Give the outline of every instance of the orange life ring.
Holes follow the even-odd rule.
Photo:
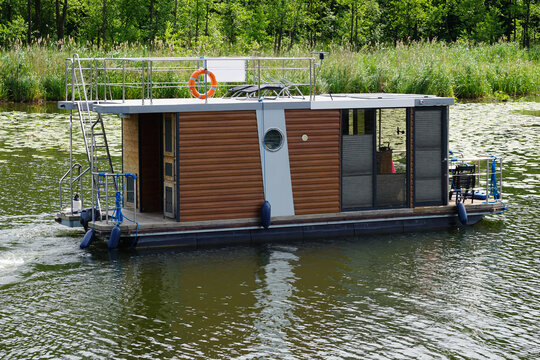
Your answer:
[[[189,80],[188,84],[191,94],[195,97],[201,99],[205,99],[208,97],[212,97],[215,93],[217,89],[217,81],[215,75],[210,71],[203,69],[199,69],[192,73]],[[206,74],[210,77],[211,83],[210,89],[204,94],[200,94],[197,90],[195,84],[196,79],[202,74]]]

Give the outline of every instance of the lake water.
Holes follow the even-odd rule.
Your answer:
[[[504,189],[508,212],[489,217],[475,226],[444,231],[383,235],[356,238],[187,250],[108,253],[102,246],[80,251],[81,232],[55,224],[52,217],[58,209],[57,192],[58,180],[68,167],[68,115],[47,107],[0,107],[0,359],[160,358],[323,359],[409,359],[413,358],[458,359],[540,359],[540,165],[540,102],[456,104],[451,107],[451,149],[471,154],[495,153],[505,156]],[[120,125],[118,118],[107,119],[111,143],[118,141]],[[78,138],[76,159],[84,161],[83,144]]]

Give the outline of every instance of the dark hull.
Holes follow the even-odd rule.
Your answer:
[[[176,246],[195,247],[231,244],[320,239],[342,237],[350,237],[373,234],[433,230],[461,226],[455,206],[438,206],[413,209],[394,209],[350,212],[344,213],[274,218],[268,230],[261,227],[259,219],[246,219],[214,222],[210,221],[203,222],[181,223],[176,222],[160,223],[141,222],[138,233],[133,224],[122,225],[122,247],[132,246],[137,248],[168,247]],[[467,205],[468,217],[468,226],[476,224],[486,215],[502,212],[505,206],[500,203],[489,204]],[[107,242],[112,227],[111,223],[106,225],[98,222],[95,227],[97,236]]]

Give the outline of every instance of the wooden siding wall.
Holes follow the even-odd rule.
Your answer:
[[[138,114],[133,114],[128,118],[124,118],[122,127],[123,147],[123,172],[130,172],[139,175],[139,137]],[[137,181],[137,207],[139,207],[139,181]]]
[[[261,163],[259,152],[256,111],[223,111],[225,112],[189,113],[180,113],[179,136],[179,148],[180,214],[180,221],[195,221],[246,218],[259,218],[260,208],[264,200]]]
[[[341,119],[339,110],[286,110],[285,113],[292,185],[295,211],[295,215],[329,213],[340,213],[341,206],[340,171],[340,125]],[[308,141],[301,140],[304,134],[308,136]]]

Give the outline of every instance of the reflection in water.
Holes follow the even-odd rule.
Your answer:
[[[522,111],[538,111],[538,103],[508,103],[504,104],[458,104],[451,109],[451,149],[464,152],[505,154],[506,169],[504,176],[509,212],[486,219],[475,227],[433,232],[367,236],[350,239],[327,239],[315,242],[224,247],[194,250],[107,253],[106,248],[96,247],[86,251],[78,250],[81,234],[51,222],[57,206],[57,180],[64,173],[67,154],[55,141],[67,139],[66,114],[27,114],[21,111],[0,113],[0,334],[0,354],[9,359],[46,358],[123,358],[182,359],[205,358],[365,359],[402,358],[538,359],[540,264],[538,237],[540,223],[537,219],[540,178],[539,117]]]
[[[294,323],[293,314],[294,303],[291,298],[293,294],[295,277],[293,272],[294,264],[299,259],[294,253],[297,249],[293,246],[271,246],[267,248],[268,253],[264,255],[265,264],[260,264],[260,270],[257,274],[256,283],[257,288],[254,293],[257,300],[255,307],[257,314],[254,315],[254,322],[256,342],[257,346],[253,349],[255,356],[264,356],[269,353],[273,353],[278,357],[286,356],[291,351],[288,347],[287,329]]]

